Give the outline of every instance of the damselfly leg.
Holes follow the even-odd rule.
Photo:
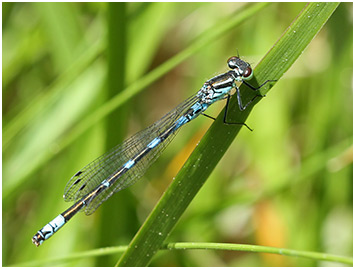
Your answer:
[[[265,95],[257,94],[249,101],[248,102],[248,103],[244,105],[242,104],[242,100],[239,87],[236,87],[236,91],[238,102],[239,107],[241,111],[245,110],[257,97],[261,97],[261,98],[265,97]],[[257,87],[252,86],[252,85],[247,82],[243,80],[242,83],[249,87],[251,89],[255,91],[256,91],[263,87],[266,83],[271,82],[276,82],[276,80],[267,80],[259,86]]]

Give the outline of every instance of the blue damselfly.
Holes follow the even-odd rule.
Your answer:
[[[228,72],[218,75],[205,82],[201,89],[194,95],[187,99],[159,120],[144,130],[134,135],[115,147],[110,151],[92,162],[79,171],[70,179],[65,188],[64,195],[65,201],[71,201],[75,203],[68,209],[59,215],[46,225],[33,236],[32,241],[36,246],[40,245],[57,231],[77,213],[82,210],[88,215],[92,214],[99,206],[113,194],[128,187],[136,182],[145,172],[148,168],[158,157],[166,146],[173,138],[179,128],[197,117],[201,115],[214,119],[214,118],[203,113],[210,105],[219,100],[227,99],[224,115],[224,123],[229,124],[242,124],[249,128],[243,123],[230,123],[226,122],[226,118],[229,101],[231,97],[231,91],[235,89],[240,110],[244,110],[259,94],[255,95],[247,104],[243,105],[239,88],[235,83],[239,82],[243,83],[253,90],[257,90],[270,80],[266,81],[256,88],[245,81],[253,78],[253,72],[251,66],[246,62],[233,55],[227,62],[230,69]]]

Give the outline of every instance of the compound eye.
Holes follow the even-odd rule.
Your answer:
[[[238,57],[234,56],[233,56],[231,57],[227,60],[227,61],[229,68],[234,69],[238,67],[237,63]]]
[[[253,73],[253,72],[251,68],[252,67],[247,67],[243,74],[243,77],[246,79],[251,78],[251,77]]]

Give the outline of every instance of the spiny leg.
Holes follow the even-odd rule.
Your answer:
[[[244,80],[243,79],[242,83],[246,84],[249,88],[253,90],[257,90],[264,86],[266,83],[271,82],[275,82],[278,80],[267,80],[260,85],[261,86],[255,87],[253,86]]]
[[[231,125],[243,125],[249,129],[251,131],[253,131],[247,124],[243,122],[244,123],[236,122],[228,122],[226,121],[227,117],[227,113],[231,96],[229,93],[226,98],[227,98],[224,114],[224,118],[223,120],[224,124]],[[239,107],[241,111],[245,109],[246,108],[242,109],[241,108],[241,103],[239,103],[239,99],[241,99],[238,97],[238,93],[237,92],[237,96]],[[248,105],[251,101],[247,104]],[[239,90],[238,87],[237,89]]]
[[[258,94],[253,97],[247,104],[243,106],[242,101],[242,100],[239,87],[237,86],[235,86],[237,95],[238,104],[241,111],[245,110],[257,97],[261,97],[262,98],[266,96],[264,95]],[[252,85],[247,82],[243,80],[242,84],[243,83],[249,87],[251,89],[255,91],[259,89],[265,85],[266,83],[275,81],[277,80],[267,80],[259,86],[257,87],[252,86]]]
[[[239,87],[236,86],[236,90],[238,105],[240,110],[243,111],[258,97],[265,97],[259,94],[255,95],[248,103],[244,105],[242,104],[242,100]]]
[[[251,131],[253,131],[246,123],[234,122],[227,122],[227,113],[229,105],[229,103],[231,96],[229,93],[224,99],[227,99],[225,108],[224,113],[223,123],[227,125],[242,125],[246,127]],[[204,113],[200,113],[204,116],[213,120],[215,120],[217,119],[213,117]]]

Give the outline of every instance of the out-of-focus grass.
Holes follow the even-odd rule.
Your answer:
[[[127,244],[211,122],[206,119],[198,119],[182,130],[159,160],[152,167],[142,181],[131,188],[115,195],[90,217],[80,214],[56,235],[37,250],[29,240],[37,230],[67,207],[60,197],[66,182],[76,171],[105,151],[107,129],[104,122],[97,124],[53,158],[43,163],[43,153],[49,150],[56,152],[56,141],[63,139],[80,121],[103,103],[107,97],[105,81],[108,63],[106,51],[108,5],[93,3],[81,4],[3,3],[3,144],[3,184],[3,266],[48,257],[53,257],[103,246]],[[278,83],[277,87],[255,108],[248,121],[254,132],[244,130],[228,152],[169,237],[169,241],[195,241],[245,243],[323,252],[352,256],[352,94],[352,3],[341,4],[327,24],[296,63]],[[199,89],[206,79],[226,70],[226,59],[238,51],[248,61],[255,64],[281,34],[303,7],[302,3],[270,4],[255,16],[204,48],[129,102],[124,111],[128,135],[145,127]],[[131,83],[187,46],[203,31],[243,7],[241,3],[133,3],[127,5],[126,86]],[[157,266],[303,266],[328,265],[301,259],[244,253],[201,251],[172,251],[158,256],[151,264]],[[71,262],[71,266],[113,265],[118,257],[97,260],[94,258]],[[27,174],[26,169],[37,162],[41,164],[37,170]],[[207,112],[214,116],[224,105],[219,104]],[[79,72],[78,62],[84,62]],[[118,133],[122,128],[121,124],[116,126]]]

